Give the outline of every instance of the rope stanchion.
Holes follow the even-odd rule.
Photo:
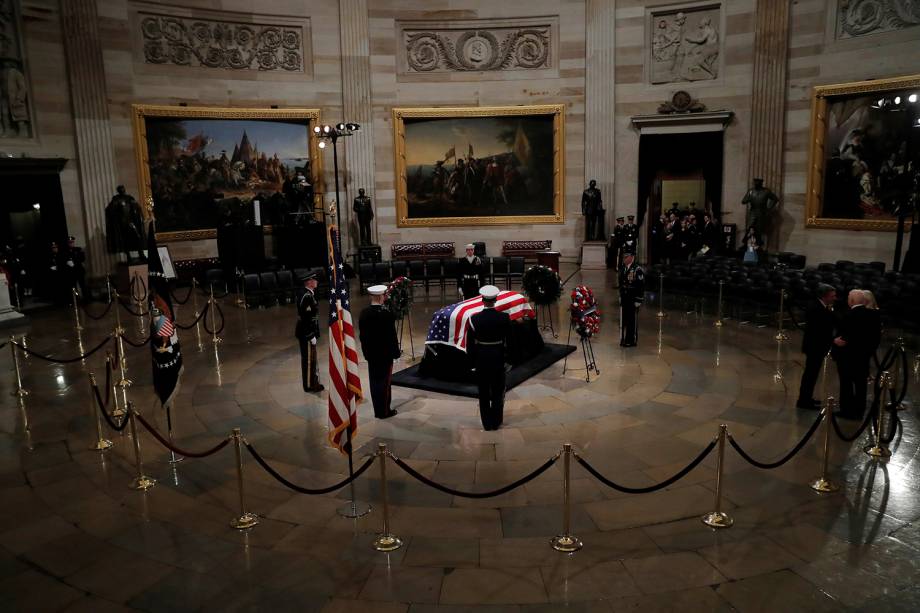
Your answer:
[[[175,322],[176,327],[183,330],[188,330],[194,327],[198,327],[199,323],[205,316],[208,310],[209,306],[206,305],[205,309],[201,312],[197,314],[195,320],[189,324],[185,325]],[[200,328],[198,332],[200,338]]]
[[[14,364],[15,378],[15,388],[11,393],[12,396],[20,398],[24,398],[30,394],[29,390],[25,389],[22,384],[21,371],[17,349],[18,345],[12,335],[9,339],[9,344],[11,348],[12,358]]]
[[[724,465],[725,445],[727,434],[727,427],[724,423],[719,426],[716,484],[716,488],[714,506],[714,510],[702,516],[701,521],[708,526],[718,529],[727,528],[733,526],[733,518],[722,510],[722,496]]]
[[[141,415],[136,416],[140,422],[151,435],[159,442],[170,451],[185,457],[196,458],[203,458],[214,454],[220,451],[230,443],[232,437],[226,438],[214,446],[204,451],[198,452],[192,452],[178,448],[169,439],[165,437],[151,424]]]
[[[451,495],[465,498],[478,499],[490,498],[504,494],[517,488],[536,478],[551,467],[561,456],[561,451],[545,462],[539,467],[527,475],[508,485],[493,491],[485,492],[467,492],[453,489],[438,483],[426,477],[407,464],[401,459],[391,453],[389,454],[395,464],[412,477],[424,484]]]
[[[11,341],[25,353],[47,362],[63,364],[72,363],[85,360],[106,346],[112,340],[112,336],[108,336],[97,345],[88,351],[72,358],[56,358],[52,356],[46,356],[34,351],[15,341]]]
[[[153,335],[151,334],[144,340],[139,342],[135,342],[126,336],[123,337],[124,341],[133,347],[138,348],[145,346],[151,341]]]
[[[195,325],[198,351],[201,352],[204,350],[202,339],[200,322],[205,312],[199,310],[198,294],[197,287],[197,281],[193,276],[192,283],[193,291],[192,293],[195,318],[194,327]]]
[[[825,433],[823,445],[822,462],[822,469],[821,476],[816,479],[809,484],[812,489],[820,493],[830,493],[835,492],[840,489],[838,484],[830,480],[828,473],[831,435],[832,428],[831,424],[832,416],[835,400],[833,397],[826,397],[823,415],[825,426]]]
[[[379,459],[380,467],[382,514],[382,530],[373,543],[374,549],[381,552],[390,552],[399,549],[403,544],[400,538],[390,532],[387,482],[386,467],[386,459],[390,455],[388,451],[385,443],[379,443],[377,455]]]
[[[659,309],[656,315],[659,319],[661,318],[665,318],[666,314],[663,309],[663,300],[664,296],[663,287],[664,276],[663,272],[659,272]]]
[[[105,412],[105,407],[101,406],[97,400],[93,401],[93,410],[95,418],[96,441],[90,446],[90,450],[99,451],[105,451],[113,447],[113,441],[104,438],[102,430],[102,418],[101,413]],[[96,394],[98,394],[98,387],[95,378],[94,373],[90,372],[89,377],[91,386]]]
[[[698,466],[716,447],[716,438],[714,438],[701,452],[697,457],[692,460],[689,464],[669,478],[655,485],[637,488],[629,487],[618,484],[603,475],[576,452],[573,452],[576,460],[585,470],[603,484],[611,488],[624,493],[633,494],[640,494],[649,493],[663,489],[678,481]]]
[[[879,400],[877,410],[877,425],[875,431],[875,440],[874,444],[866,446],[863,451],[868,455],[876,459],[881,458],[886,458],[891,456],[891,452],[887,446],[887,442],[883,441],[883,434],[884,412],[881,400]],[[883,371],[879,382],[882,390],[891,390],[892,382],[891,374],[887,371]]]
[[[558,551],[566,553],[572,553],[579,550],[583,547],[582,541],[571,533],[571,480],[570,476],[571,468],[571,459],[573,452],[571,444],[565,443],[563,446],[563,529],[562,533],[552,538],[550,542],[552,548]]]
[[[777,332],[773,339],[779,341],[786,341],[790,337],[783,331],[784,313],[785,290],[780,288],[779,292],[780,296],[779,303],[779,308],[777,314]]]
[[[185,298],[181,300],[178,298],[173,290],[170,290],[170,294],[174,302],[179,305],[183,305],[187,304],[192,295],[195,290],[195,279],[193,278],[192,284],[189,288]]]
[[[99,412],[112,430],[120,433],[124,431],[129,424],[129,419],[123,419],[120,423],[110,416],[107,409],[108,407],[108,400],[104,403],[94,379],[91,379],[91,384]]]
[[[109,301],[106,306],[104,310],[97,316],[92,314],[88,309],[86,304],[82,304],[81,308],[85,316],[97,321],[101,320],[107,316],[111,309],[113,303]]]
[[[223,314],[219,306],[216,304],[212,284],[210,287],[210,294],[207,308],[211,314],[211,329],[208,329],[207,320],[204,325],[205,331],[212,335],[211,341],[215,346],[223,341],[218,335],[223,329],[224,325],[224,319]],[[221,318],[221,324],[220,329],[217,328],[216,321],[216,314],[220,312]]]
[[[257,515],[246,511],[244,497],[244,491],[243,470],[241,444],[242,437],[240,428],[233,428],[232,435],[234,446],[237,469],[240,515],[231,519],[230,524],[231,527],[238,530],[246,530],[251,528],[259,523],[259,519]]]
[[[718,293],[717,316],[716,320],[713,325],[718,328],[722,327],[724,324],[722,317],[723,303],[723,289],[724,281],[720,279],[718,285]]]
[[[246,442],[243,444],[256,462],[271,476],[284,486],[298,493],[309,495],[322,495],[336,491],[351,483],[367,470],[375,460],[376,456],[371,456],[350,476],[334,485],[322,488],[308,488],[297,485],[285,478],[272,467],[254,448],[250,443]]]
[[[156,479],[144,474],[139,435],[136,423],[136,412],[130,402],[127,407],[128,419],[126,420],[130,423],[131,435],[133,440],[136,468],[136,476],[129,485],[132,490],[145,491],[150,489],[156,485]]]
[[[821,423],[825,412],[821,412],[800,441],[785,455],[777,461],[771,462],[762,462],[754,459],[743,449],[730,433],[728,433],[728,439],[730,444],[741,457],[751,465],[761,469],[772,469],[777,468],[783,465],[793,458],[808,442],[817,430]]]
[[[71,289],[72,299],[72,304],[75,323],[75,330],[79,332],[83,330],[79,314],[78,299],[78,293],[75,287]]]
[[[137,305],[138,311],[133,310],[129,305],[119,300],[118,304],[127,312],[131,315],[135,317],[143,317],[147,315],[149,311],[142,311],[139,306],[139,304]]]

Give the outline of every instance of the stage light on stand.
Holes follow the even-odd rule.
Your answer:
[[[318,135],[319,141],[318,145],[320,149],[325,149],[328,141],[332,142],[334,166],[333,171],[335,182],[335,204],[341,209],[339,186],[337,146],[337,142],[339,138],[349,136],[360,128],[359,124],[352,122],[339,122],[334,128],[328,125],[318,126],[314,128],[314,132]],[[341,215],[337,215],[336,220],[339,236],[342,237],[341,224]]]
[[[918,95],[916,94],[911,94],[910,96],[909,94],[908,101],[911,103],[916,103],[918,99]]]
[[[326,144],[325,141],[320,141],[318,145],[318,146],[320,149],[324,149],[326,148]]]

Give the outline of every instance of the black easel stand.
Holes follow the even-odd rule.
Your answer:
[[[581,337],[580,342],[585,363],[586,378],[586,382],[590,382],[590,377],[592,369],[597,375],[601,374],[597,365],[592,343],[590,337]],[[572,332],[575,327],[575,322],[571,320],[566,344],[570,344]],[[565,357],[564,362],[563,375],[567,370],[567,362],[568,356]],[[573,369],[574,370],[582,370],[580,369]]]
[[[559,338],[554,328],[553,305],[539,305],[537,315],[538,329],[540,332],[549,331],[554,339]]]

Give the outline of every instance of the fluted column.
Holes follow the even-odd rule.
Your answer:
[[[749,170],[751,179],[757,177],[763,178],[766,186],[778,194],[782,191],[785,120],[789,6],[789,0],[758,0],[755,25],[753,86]]]
[[[351,203],[359,188],[365,188],[375,205],[374,236],[376,241],[376,206],[377,200],[374,187],[373,132],[372,114],[368,8],[368,0],[339,0],[343,105],[344,120],[360,124],[361,129],[344,140],[347,174],[345,202],[340,203],[340,211],[345,212],[343,220],[348,222],[348,230],[342,232],[356,239]]]
[[[586,7],[585,136],[585,182],[596,178],[608,211],[605,221],[609,226],[615,213],[614,202],[615,118],[614,106],[615,62],[615,10],[616,0],[587,0]]]
[[[94,277],[110,273],[113,262],[106,249],[105,230],[105,207],[114,190],[117,175],[114,159],[114,149],[109,119],[103,58],[98,26],[97,0],[61,0],[62,20],[74,125],[78,167],[86,233],[89,274]]]

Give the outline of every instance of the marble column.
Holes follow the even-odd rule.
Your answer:
[[[615,98],[614,94],[615,80],[615,35],[616,29],[615,14],[616,0],[587,0],[586,7],[585,126],[585,186],[590,179],[596,179],[604,200],[604,206],[607,211],[605,221],[608,228],[612,225],[615,214],[614,198],[615,122]]]
[[[754,66],[749,168],[749,179],[757,177],[763,178],[766,186],[779,195],[783,182],[783,159],[785,124],[787,57],[789,30],[789,0],[758,0],[756,12],[754,50]]]
[[[77,160],[87,241],[88,273],[92,276],[102,276],[111,272],[114,260],[107,252],[105,234],[105,207],[114,192],[117,177],[114,149],[110,125],[102,50],[98,24],[99,19],[96,0],[61,0],[62,22],[75,133]]]
[[[377,200],[374,188],[374,152],[369,38],[368,0],[340,0],[341,67],[343,100],[343,120],[360,124],[361,129],[344,140],[346,176],[345,190],[340,208],[343,224],[343,233],[350,237],[346,244],[355,246],[359,243],[352,210],[352,202],[359,188],[365,188],[368,196],[372,198],[375,210],[375,219],[373,224],[373,239],[377,240],[376,206]]]

